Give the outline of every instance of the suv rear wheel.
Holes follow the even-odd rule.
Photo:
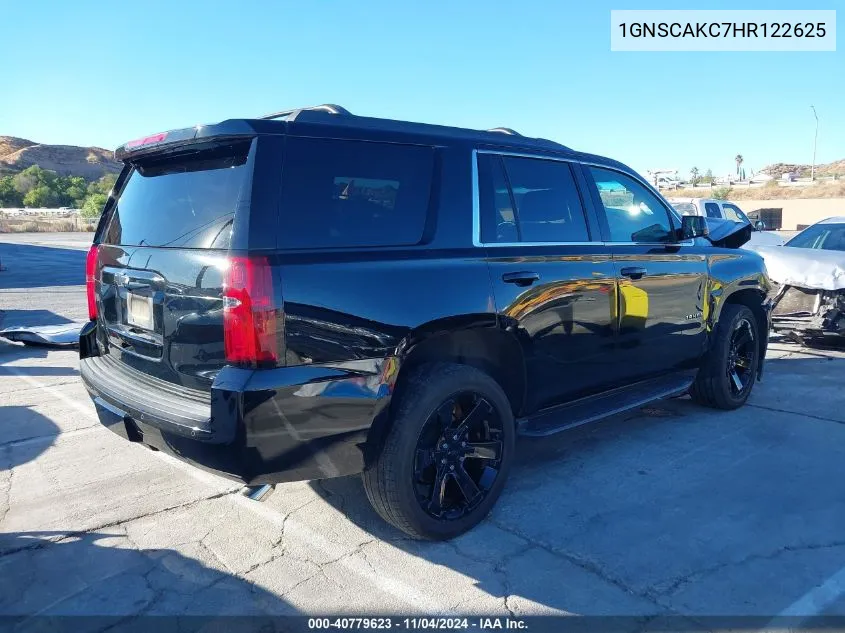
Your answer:
[[[707,359],[690,391],[693,400],[707,406],[723,409],[734,409],[743,405],[749,397],[755,381],[760,360],[759,355],[759,332],[757,318],[747,306],[739,304],[726,304],[723,309],[716,327],[716,338]]]
[[[363,482],[368,498],[377,512],[387,521],[414,538],[437,540],[450,539],[472,528],[487,515],[501,493],[513,459],[515,436],[514,422],[509,401],[498,383],[485,373],[472,367],[449,363],[432,363],[421,366],[406,382],[395,405],[392,425],[379,456],[363,474]]]

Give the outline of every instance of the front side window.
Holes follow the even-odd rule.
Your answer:
[[[597,167],[589,167],[605,211],[610,231],[610,242],[633,242],[660,243],[674,241],[674,235],[667,210],[654,194],[635,179],[619,172]]]
[[[282,200],[278,239],[280,247],[289,249],[412,245],[420,242],[424,232],[429,204],[434,156],[434,150],[430,147],[358,141],[290,137],[287,142],[282,181]]]
[[[722,206],[723,213],[725,218],[734,222],[741,223],[747,223],[748,220],[744,213],[735,205],[725,203]]]
[[[580,196],[569,163],[543,159],[479,154],[479,196],[482,225],[481,229],[482,243],[568,243],[589,241],[590,237]]]

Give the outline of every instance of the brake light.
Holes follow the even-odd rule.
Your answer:
[[[266,257],[230,257],[228,270],[223,294],[224,300],[224,345],[226,358],[229,362],[254,366],[260,363],[276,363],[278,359],[277,326],[276,311],[271,267]]]
[[[89,319],[94,321],[97,317],[96,288],[97,261],[98,259],[98,245],[94,244],[89,249],[86,258],[86,289],[88,308]]]
[[[135,148],[164,141],[167,137],[167,132],[163,132],[130,141],[125,144],[126,149]]]

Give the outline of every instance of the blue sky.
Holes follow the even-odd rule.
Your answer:
[[[300,105],[334,102],[360,114],[481,128],[508,125],[527,135],[547,137],[575,148],[612,156],[640,170],[659,167],[712,169],[717,176],[734,170],[733,156],[743,153],[747,168],[757,169],[771,162],[808,162],[812,159],[813,103],[820,116],[818,163],[845,158],[845,52],[840,35],[836,53],[610,53],[610,9],[683,8],[795,9],[795,2],[628,2],[624,0],[484,2],[325,1],[299,2],[219,1],[69,2],[30,0],[3,3],[3,92],[0,96],[0,135],[20,136],[39,142],[114,147],[126,140],[163,130],[264,113]],[[843,5],[839,0],[819,0],[803,8],[828,9]]]

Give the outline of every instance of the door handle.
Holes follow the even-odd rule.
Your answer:
[[[506,273],[502,275],[502,280],[506,283],[512,283],[522,287],[529,286],[540,279],[540,275],[538,273],[530,271],[520,271],[516,272]]]
[[[647,274],[647,270],[643,267],[623,267],[620,272],[622,276],[624,276],[636,280],[641,278]]]

